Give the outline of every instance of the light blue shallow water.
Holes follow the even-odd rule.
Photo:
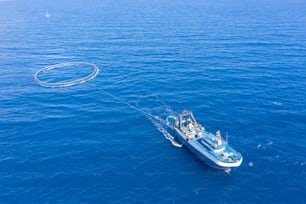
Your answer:
[[[234,3],[227,1],[206,2],[202,1],[146,1],[142,0],[112,1],[25,1],[0,1],[0,203],[222,203],[305,203],[305,180],[306,84],[306,5],[304,1],[238,1]],[[155,116],[164,117],[173,112],[178,113],[184,109],[191,110],[207,130],[214,132],[220,129],[224,136],[228,131],[230,144],[243,153],[244,161],[241,167],[232,170],[230,174],[208,168],[184,148],[175,148],[144,114],[107,95],[105,91]],[[52,89],[38,86],[33,79],[34,73],[45,66],[71,61],[83,61],[96,64],[101,72],[96,78],[84,84],[66,88]],[[78,70],[72,77],[82,76],[86,70]],[[50,16],[46,18],[46,10]]]

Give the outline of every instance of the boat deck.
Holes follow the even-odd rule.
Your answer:
[[[231,152],[236,151],[228,145],[224,145],[222,149],[222,151],[216,151],[208,146],[206,140],[205,140],[202,138],[196,138],[192,140],[187,141],[190,143],[202,154],[206,154],[208,153],[215,158],[223,162],[228,163],[234,163],[238,160],[240,160],[240,158],[239,158],[231,157],[235,155]],[[204,148],[206,149],[203,149]]]

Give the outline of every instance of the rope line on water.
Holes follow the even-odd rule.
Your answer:
[[[62,63],[49,66],[43,68],[36,72],[34,76],[34,80],[40,85],[46,87],[67,87],[79,84],[84,83],[96,77],[99,71],[98,67],[96,65],[85,62],[68,62],[66,63]],[[39,79],[39,75],[51,70],[56,69],[67,67],[69,67],[70,66],[90,66],[93,68],[93,72],[89,75],[83,78],[78,79],[73,81],[67,82],[52,83],[44,82]],[[115,96],[106,91],[102,90],[101,90],[103,93],[126,105],[133,109],[138,111],[147,116],[155,119],[159,121],[165,125],[169,127],[169,125],[163,120],[141,109],[134,106],[118,97]]]
[[[97,66],[96,65],[85,62],[70,62],[66,63],[62,63],[49,66],[43,68],[36,72],[34,76],[34,80],[40,85],[46,87],[56,88],[61,87],[67,87],[75,85],[84,83],[94,78],[98,75],[99,70]],[[70,66],[89,66],[93,68],[93,72],[87,76],[76,80],[65,82],[49,83],[51,82],[44,82],[39,79],[39,75],[51,70],[56,69],[67,67],[69,67]],[[167,140],[171,141],[172,144],[177,147],[182,147],[182,144],[177,143],[174,138],[174,137],[169,134],[165,127],[170,128],[173,126],[169,123],[168,118],[165,120],[161,118],[143,110],[110,93],[104,90],[100,89],[100,91],[119,102],[126,105],[131,108],[141,113],[147,117],[153,124],[158,130],[160,132],[164,135]]]
[[[118,97],[114,96],[114,95],[109,93],[109,92],[102,90],[100,91],[107,95],[120,102],[126,105],[135,110],[140,112],[144,115],[156,120],[157,120],[163,124],[164,125],[171,128],[173,127],[170,125],[164,120],[145,111],[141,109],[136,107],[137,106],[132,105],[129,103]]]
[[[120,98],[113,95],[106,91],[102,90],[101,91],[101,92],[124,104],[148,117],[148,118],[158,130],[160,132],[165,136],[165,138],[171,142],[173,146],[181,148],[183,145],[177,142],[174,138],[164,127],[165,126],[167,127],[172,129],[172,125],[167,122],[169,121],[165,120],[164,120],[145,111],[127,102]],[[168,119],[169,115],[167,118]],[[172,115],[171,117],[173,117]],[[162,126],[163,124],[164,126]]]

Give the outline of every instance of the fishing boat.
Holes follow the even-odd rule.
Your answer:
[[[237,151],[230,146],[229,146],[227,141],[221,135],[220,131],[217,131],[215,135],[205,130],[205,128],[195,120],[195,118],[192,112],[185,110],[179,116],[176,120],[173,127],[174,135],[176,140],[177,140],[187,148],[195,155],[201,160],[205,162],[209,166],[214,168],[227,170],[233,167],[238,167],[241,165],[243,158],[240,152]]]

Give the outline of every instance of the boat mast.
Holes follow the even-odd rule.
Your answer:
[[[216,133],[217,145],[221,145],[222,143],[221,134],[219,129]]]

